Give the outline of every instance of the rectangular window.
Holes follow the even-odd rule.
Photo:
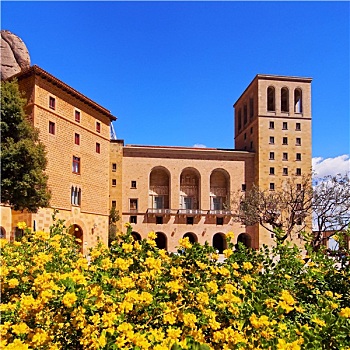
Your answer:
[[[72,167],[72,172],[78,174],[80,174],[80,159],[79,157],[73,156]]]
[[[296,153],[296,159],[297,161],[301,161],[301,153]]]
[[[112,207],[115,208],[116,206],[116,202],[114,199],[112,202]]]
[[[163,217],[161,216],[156,216],[156,224],[163,224]]]
[[[253,134],[253,127],[251,127],[250,130],[250,134]]]
[[[244,140],[246,140],[247,136],[245,132],[244,135]]]
[[[77,187],[73,187],[72,185],[71,190],[71,204],[76,206],[80,206],[81,204],[81,189]]]
[[[246,191],[246,184],[242,184],[242,191]]]
[[[112,163],[112,171],[115,172],[116,172],[117,168],[117,164],[116,163]]]
[[[79,123],[80,123],[81,118],[81,114],[80,111],[76,110],[75,111],[75,121]]]
[[[282,127],[283,130],[287,130],[288,128],[288,123],[287,122],[283,122]]]
[[[269,129],[274,129],[274,123],[275,122],[271,121],[269,123]]]
[[[51,121],[49,121],[49,133],[53,135],[55,135],[55,123]]]
[[[98,143],[96,143],[96,153],[100,153],[100,144]]]
[[[253,149],[253,141],[251,141],[250,144],[250,149]]]
[[[194,218],[192,217],[186,217],[186,224],[189,225],[193,225],[194,223]]]
[[[296,123],[296,131],[300,131],[301,129],[301,123]]]
[[[274,144],[275,142],[274,137],[272,136],[270,136],[269,140],[269,144]]]
[[[116,184],[116,179],[112,179],[112,186],[114,186],[115,188]]]
[[[130,221],[129,219],[130,223],[135,224],[137,224],[137,216],[130,216]]]
[[[243,112],[244,122],[244,126],[247,122],[247,105],[245,104],[243,108]]]
[[[130,211],[137,211],[138,209],[138,199],[130,199],[129,202],[130,207]]]
[[[296,145],[299,146],[301,145],[301,138],[296,138]]]
[[[224,223],[224,218],[222,217],[216,217],[216,225],[223,225]]]
[[[101,130],[101,126],[100,122],[96,122],[96,132],[100,133]]]
[[[238,129],[240,130],[242,127],[242,123],[241,112],[241,108],[238,112]]]
[[[193,198],[191,197],[184,197],[184,209],[193,209]]]
[[[275,184],[274,183],[270,183],[269,189],[272,191],[275,190]]]
[[[283,161],[287,161],[288,159],[288,153],[284,152],[282,158]]]
[[[269,173],[270,175],[274,175],[275,174],[275,170],[274,167],[270,167]]]
[[[275,159],[275,155],[274,152],[270,152],[269,158],[270,160],[274,160]]]
[[[54,110],[55,110],[56,100],[54,97],[50,96],[49,99],[49,108],[53,109]]]
[[[154,196],[153,204],[153,208],[156,209],[164,209],[164,197],[162,196]]]
[[[301,176],[301,168],[296,168],[296,174],[297,176]]]
[[[137,185],[136,181],[131,181],[131,188],[136,188],[136,184]]]
[[[297,191],[301,191],[302,187],[301,184],[298,184],[296,185]]]
[[[283,175],[286,176],[288,175],[288,168],[283,168]]]
[[[80,145],[80,135],[77,133],[75,133],[75,139],[74,137],[75,143],[76,145]]]
[[[282,140],[283,145],[287,145],[288,143],[288,138],[287,137],[283,137],[283,142]]]

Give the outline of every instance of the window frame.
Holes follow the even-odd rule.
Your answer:
[[[98,121],[96,121],[96,131],[97,133],[101,133],[101,123]]]
[[[49,96],[49,108],[53,110],[56,110],[56,98],[53,96]]]
[[[100,154],[101,152],[101,147],[100,143],[97,143],[96,141],[96,153]]]
[[[80,145],[80,134],[79,133],[75,133],[74,140],[75,145]]]
[[[75,108],[74,114],[75,122],[80,123],[81,121],[81,111],[76,109]]]
[[[49,121],[49,134],[54,135],[56,135],[56,123],[52,121]]]
[[[269,139],[269,144],[272,144],[270,145],[275,144],[275,140],[274,136],[270,136]]]
[[[116,187],[117,183],[116,184],[116,179],[112,179],[112,187]]]
[[[72,164],[72,173],[80,175],[81,173],[81,158],[73,155]]]
[[[117,163],[112,163],[112,172],[116,172],[117,170]]]

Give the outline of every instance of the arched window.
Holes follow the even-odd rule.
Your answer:
[[[217,250],[219,254],[222,254],[225,249],[227,248],[227,244],[225,236],[223,233],[216,233],[213,237],[213,244],[212,242],[213,247]]]
[[[230,180],[230,176],[226,170],[220,169],[215,169],[210,176],[210,211],[221,211],[228,208],[230,188],[229,189]]]
[[[199,172],[195,169],[191,168],[187,168],[182,171],[180,178],[180,198],[181,210],[186,213],[190,211],[200,209],[200,202],[199,204],[200,197],[200,181]]]
[[[270,86],[267,90],[267,110],[270,111],[275,111],[275,91],[274,87]]]
[[[6,237],[6,229],[5,231],[4,227],[1,226],[0,229],[0,239],[5,239]]]
[[[149,207],[156,212],[160,212],[165,209],[169,209],[170,180],[170,176],[168,170],[162,167],[157,167],[152,170],[150,174],[149,187]]]
[[[167,238],[165,234],[161,232],[156,232],[157,236],[155,240],[156,241],[156,245],[159,249],[163,249],[167,250]]]
[[[294,94],[294,112],[297,113],[302,113],[302,93],[301,89],[297,88],[299,89],[295,89]]]
[[[184,234],[183,238],[184,238],[188,237],[190,242],[193,243],[199,242],[198,241],[197,237],[194,233],[190,232],[188,232]]]
[[[238,244],[238,243],[242,243],[245,247],[250,248],[251,248],[251,238],[248,234],[244,233],[241,233],[237,238],[237,246]]]
[[[289,92],[288,88],[285,87],[281,89],[281,112],[289,112]]]
[[[80,246],[80,250],[82,254],[83,252],[83,239],[84,237],[82,228],[78,225],[77,224],[73,224],[70,228],[69,233],[74,236],[77,240],[77,244]]]

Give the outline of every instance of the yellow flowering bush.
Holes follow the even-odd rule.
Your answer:
[[[156,350],[207,349],[350,349],[350,296],[349,289],[350,275],[348,263],[338,266],[327,256],[309,251],[307,259],[297,247],[286,244],[278,244],[273,248],[264,247],[256,251],[247,249],[241,245],[235,248],[231,241],[233,234],[228,235],[224,261],[217,260],[214,248],[207,244],[201,245],[181,239],[177,253],[169,253],[156,247],[154,231],[141,241],[133,241],[131,225],[127,225],[125,234],[121,233],[109,248],[100,243],[92,249],[88,260],[82,256],[72,236],[68,234],[63,221],[55,221],[49,233],[33,232],[26,228],[21,242],[10,243],[1,240],[1,349],[131,349],[135,350],[148,349]]]

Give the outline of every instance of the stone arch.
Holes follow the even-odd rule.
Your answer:
[[[199,172],[196,168],[188,167],[182,170],[180,177],[180,198],[181,208],[187,210],[200,209],[200,181],[201,177]]]
[[[269,86],[267,90],[267,111],[275,111],[275,88],[273,86]]]
[[[165,209],[169,209],[170,191],[171,175],[168,169],[162,166],[153,167],[149,174],[149,202],[150,208],[158,210]]]
[[[6,231],[4,227],[2,226],[0,226],[0,239],[5,239],[6,237]]]
[[[302,103],[302,90],[300,88],[296,88],[294,91],[294,112],[297,113],[302,113],[303,108]]]
[[[219,233],[214,234],[212,241],[212,246],[220,253],[218,254],[222,254],[225,249],[227,249],[227,246],[226,237],[224,233],[219,232]]]
[[[142,239],[140,234],[138,232],[134,231],[132,231],[131,235],[135,241],[141,241],[141,239]]]
[[[281,90],[281,112],[289,112],[289,89],[287,87],[283,87]]]
[[[159,249],[163,249],[167,250],[167,236],[162,232],[156,232],[157,236],[155,240],[156,242],[156,244]]]
[[[196,234],[192,232],[188,232],[184,234],[183,237],[184,238],[188,237],[190,242],[193,243],[194,243],[198,242],[198,238]]]
[[[238,235],[237,240],[237,246],[239,242],[243,244],[245,247],[250,248],[252,247],[252,243],[251,236],[249,234],[245,233],[242,233]]]
[[[80,252],[83,253],[84,239],[84,233],[82,227],[77,224],[72,224],[69,229],[69,233],[75,237],[76,238],[76,242],[80,247]]]
[[[230,176],[228,172],[224,169],[220,168],[216,168],[211,172],[210,177],[210,210],[222,210],[226,209],[229,205],[230,197],[229,199],[230,189]]]

